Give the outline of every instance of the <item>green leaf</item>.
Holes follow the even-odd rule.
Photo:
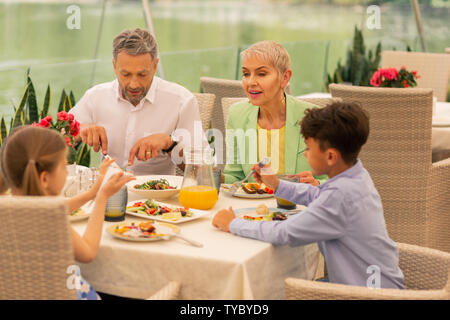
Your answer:
[[[50,85],[48,85],[44,100],[43,106],[40,117],[41,117],[41,119],[47,116],[48,114],[50,104],[51,100],[51,92]]]
[[[68,95],[65,96],[62,112],[63,111],[67,112],[72,108],[72,104],[70,99]]]
[[[8,136],[7,126],[6,128],[6,123],[3,117],[2,118],[0,124],[0,147]]]
[[[36,93],[32,82],[30,77],[28,75],[28,85],[29,91],[28,89],[27,109],[28,113],[25,122],[26,124],[30,124],[34,122],[39,122],[39,116],[36,97]]]
[[[88,167],[90,167],[90,149],[88,145],[83,143],[77,148],[76,162],[77,164],[82,165]]]
[[[23,111],[27,101],[29,85],[27,84],[21,99],[19,105],[15,111],[15,113],[12,119],[10,130],[11,130],[21,125],[23,125]]]
[[[67,95],[64,89],[63,88],[61,95],[58,107],[58,111],[57,112],[65,111],[64,110],[64,105],[66,98]]]
[[[69,95],[71,104],[71,108],[73,108],[75,106],[76,102],[74,95],[72,90],[71,90]],[[70,110],[71,109],[67,110],[70,111]]]

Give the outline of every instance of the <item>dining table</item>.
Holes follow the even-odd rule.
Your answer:
[[[215,228],[212,224],[213,215],[220,210],[231,207],[235,209],[252,208],[265,204],[269,209],[277,206],[275,198],[250,199],[233,196],[221,189],[216,204],[203,216],[197,219],[176,224],[179,229],[179,234],[201,243],[203,247],[196,247],[177,237],[173,237],[168,240],[141,242],[126,241],[112,236],[105,230],[116,222],[105,222],[101,242],[96,258],[91,263],[79,264],[82,275],[97,291],[112,295],[138,299],[146,299],[170,282],[175,281],[181,284],[180,298],[192,300],[202,299],[217,300],[268,300],[285,299],[284,279],[291,277],[313,280],[318,271],[321,255],[315,242],[304,246],[291,247],[286,245],[278,246],[258,240],[242,237]],[[86,228],[88,219],[72,222],[73,228],[81,235]],[[142,196],[128,189],[128,201],[144,200]],[[173,206],[181,206],[177,196],[160,201]],[[127,214],[124,220],[130,222],[140,222],[149,220]]]

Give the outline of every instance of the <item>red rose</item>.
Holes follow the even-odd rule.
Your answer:
[[[65,136],[65,140],[66,144],[70,147],[72,147],[71,139],[67,136]]]
[[[73,122],[74,120],[74,115],[72,114],[68,114],[68,116],[69,122]]]
[[[406,80],[404,80],[403,83],[404,83],[404,87],[406,88],[410,87],[409,86]]]
[[[75,137],[78,136],[78,135],[80,131],[80,123],[76,121],[74,121],[69,125],[70,133],[71,135]]]
[[[50,123],[52,122],[52,116],[50,115],[47,116],[43,119]]]
[[[37,123],[35,122],[30,125],[33,127],[39,127],[41,126]]]
[[[370,84],[373,86],[378,87],[381,83],[381,75],[380,71],[375,71],[370,80]]]
[[[62,111],[57,114],[58,118],[58,120],[63,121],[68,121],[69,119],[68,113],[64,111]]]
[[[42,119],[39,124],[39,126],[48,128],[49,126],[50,128],[50,124],[46,119]]]

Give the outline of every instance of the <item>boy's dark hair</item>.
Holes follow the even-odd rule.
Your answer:
[[[335,102],[323,108],[318,108],[306,109],[304,117],[301,122],[301,133],[305,139],[309,138],[313,138],[317,140],[322,151],[324,151],[328,148],[334,148],[338,150],[346,163],[350,164],[355,162],[362,147],[366,142],[369,134],[369,115],[361,106],[356,103],[342,102]]]

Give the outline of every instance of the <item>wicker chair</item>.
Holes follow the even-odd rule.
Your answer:
[[[383,68],[390,67],[399,68],[404,66],[409,70],[416,70],[421,77],[421,78],[417,80],[417,88],[432,88],[438,101],[442,101],[445,102],[447,98],[448,82],[450,75],[450,56],[446,54],[427,53],[415,52],[383,51],[382,56],[382,64]]]
[[[431,163],[431,141],[432,89],[376,88],[331,84],[330,89],[332,96],[348,101],[361,103],[362,107],[370,113],[370,132],[368,140],[361,150],[360,157],[364,166],[369,172],[381,197],[388,232],[391,238],[398,242],[413,244],[450,252],[450,199],[449,195],[450,185],[450,158],[435,163]]]
[[[212,118],[212,113],[214,105],[215,99],[215,94],[197,93],[193,93],[197,100],[202,126],[203,131],[207,131],[210,127],[211,122]],[[178,176],[183,176],[184,172],[177,166],[174,173]]]
[[[63,198],[49,197],[18,197],[2,196],[0,200],[0,218],[4,227],[0,235],[0,263],[1,267],[0,278],[0,299],[31,299],[35,300],[46,299],[76,299],[76,291],[68,289],[66,284],[69,276],[67,272],[68,267],[75,264],[68,219],[66,213],[66,205]]]
[[[196,97],[198,104],[203,131],[209,130],[212,118],[212,113],[214,106],[215,99],[215,95],[214,94],[202,93],[194,93],[195,98]]]
[[[399,251],[399,265],[404,275],[406,289],[402,290],[396,289],[375,289],[357,286],[320,282],[310,281],[302,279],[288,278],[285,281],[285,286],[286,298],[292,300],[302,299],[307,300],[313,299],[318,300],[353,300],[357,299],[370,300],[374,299],[381,300],[431,300],[446,300],[450,299],[450,254],[436,250],[407,244],[398,243]]]

